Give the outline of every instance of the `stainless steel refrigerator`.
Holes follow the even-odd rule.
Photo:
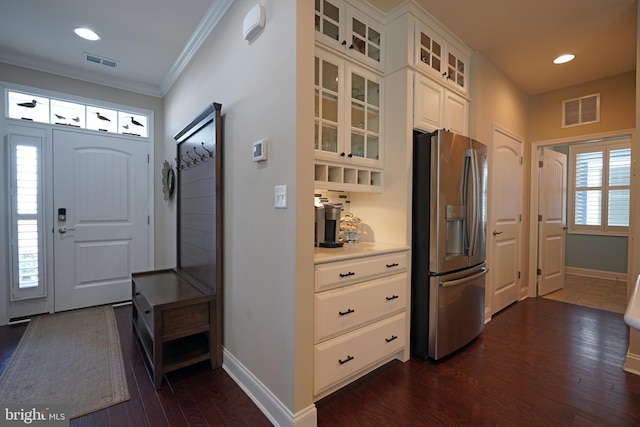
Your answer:
[[[487,146],[470,138],[442,130],[430,134],[414,131],[413,163],[412,254],[411,348],[413,353],[424,358],[440,359],[458,350],[479,335],[484,328],[485,277],[487,270],[485,262],[486,220]]]

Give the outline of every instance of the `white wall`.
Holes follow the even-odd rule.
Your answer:
[[[165,97],[165,158],[174,159],[175,143],[169,136],[174,135],[212,101],[221,103],[223,118],[224,210],[223,263],[224,349],[259,381],[292,413],[312,405],[313,232],[313,185],[313,50],[312,3],[307,0],[268,0],[262,2],[266,11],[266,26],[257,39],[250,43],[242,39],[242,22],[246,13],[257,3],[252,0],[236,0],[220,23]],[[251,144],[262,137],[269,140],[268,161],[257,163],[251,161]],[[288,185],[288,209],[274,209],[274,185]],[[175,265],[175,249],[167,238],[164,265]],[[175,213],[172,205],[163,211],[165,224],[175,224]]]
[[[628,296],[630,296],[636,279],[640,274],[640,260],[638,256],[633,254],[640,254],[640,186],[636,178],[632,182],[631,214],[633,217],[633,225],[630,230],[629,259],[629,264],[628,268],[629,276],[629,285]],[[636,129],[632,141],[632,149],[633,163],[636,169],[634,173],[638,174],[637,164],[637,160],[640,159],[640,136],[638,135],[637,128],[640,123],[640,43],[636,43],[636,96],[635,121]],[[625,369],[636,374],[640,375],[640,334],[631,328],[630,333],[630,342],[627,356],[625,364]],[[638,8],[637,24],[640,24],[640,8]],[[637,25],[638,39],[640,39],[640,25]]]

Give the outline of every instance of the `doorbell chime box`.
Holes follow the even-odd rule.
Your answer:
[[[265,10],[263,6],[258,4],[248,12],[243,21],[243,36],[245,40],[251,42],[253,39],[265,25]]]

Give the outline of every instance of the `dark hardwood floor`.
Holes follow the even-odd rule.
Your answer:
[[[622,369],[628,344],[628,330],[620,314],[539,298],[516,303],[494,317],[480,337],[452,357],[436,362],[413,358],[406,363],[394,361],[318,402],[318,426],[640,426],[640,376],[625,373]],[[131,307],[116,308],[131,400],[104,410],[73,420],[71,426],[263,426],[271,423],[222,369],[211,371],[204,365],[198,365],[168,374],[160,390],[155,390],[139,349],[132,336],[130,322]],[[26,326],[0,326],[0,369],[4,368]]]
[[[251,400],[223,369],[211,370],[206,362],[166,374],[161,388],[157,391],[153,386],[151,376],[143,357],[139,345],[135,340],[131,325],[131,305],[114,308],[118,324],[128,387],[131,398],[127,401],[109,408],[71,420],[70,426],[104,427],[183,426],[271,426],[270,422]],[[26,324],[0,327],[0,368],[4,369],[22,334],[26,328]]]
[[[451,357],[437,362],[413,358],[407,363],[393,362],[317,403],[319,426],[379,426],[383,425],[422,426],[640,426],[640,377],[622,371],[628,344],[628,331],[621,314],[539,298],[516,303],[494,316],[477,339]]]

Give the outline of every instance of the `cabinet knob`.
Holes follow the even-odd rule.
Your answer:
[[[349,156],[347,157],[352,158],[353,156],[353,154],[351,153],[347,155]]]
[[[352,43],[349,47],[349,49],[354,49],[355,47]]]
[[[347,44],[346,40],[343,40],[341,44],[343,45],[343,46]]]
[[[345,153],[343,152],[339,154],[341,155],[339,156],[344,157],[345,155]]]
[[[144,314],[149,314],[150,312],[150,310],[146,310],[145,309]]]

